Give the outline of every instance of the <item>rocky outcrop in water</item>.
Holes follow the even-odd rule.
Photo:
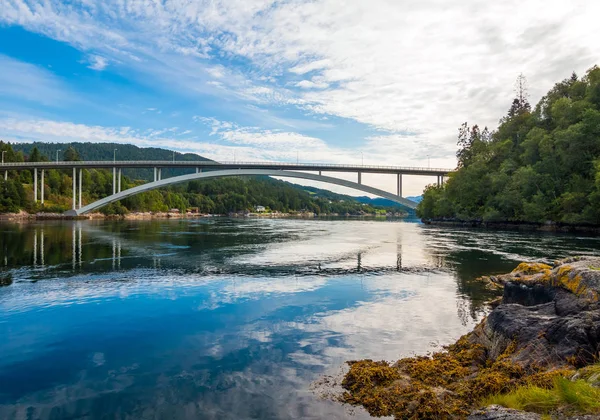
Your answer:
[[[511,342],[516,342],[516,349],[510,359],[524,366],[535,364],[551,367],[573,366],[578,367],[594,362],[599,352],[600,334],[600,306],[598,300],[600,289],[600,259],[585,258],[573,259],[557,261],[553,267],[543,264],[534,264],[522,263],[512,272],[506,275],[491,277],[486,280],[504,287],[503,300],[473,332],[471,340],[484,346],[492,359],[503,353]]]
[[[547,389],[553,386],[557,377],[572,378],[578,369],[596,362],[600,353],[600,258],[580,258],[557,261],[554,265],[523,263],[509,274],[483,278],[492,288],[503,288],[503,296],[488,316],[471,332],[441,352],[432,355],[402,359],[393,365],[369,360],[350,362],[350,369],[342,384],[347,391],[342,398],[345,402],[363,405],[373,416],[393,415],[397,418],[464,418],[490,395],[506,393],[523,386],[534,386]],[[472,419],[534,419],[540,416],[493,407],[472,413]]]

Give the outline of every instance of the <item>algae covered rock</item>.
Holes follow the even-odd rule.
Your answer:
[[[405,358],[391,365],[385,362],[362,361],[352,362],[343,384],[347,391],[341,399],[348,403],[362,405],[373,415],[399,418],[465,418],[489,395],[509,392],[519,387],[534,386],[547,389],[552,387],[557,377],[573,377],[576,371],[597,361],[600,354],[600,258],[579,257],[556,262],[553,266],[540,263],[522,263],[509,274],[489,277],[485,280],[503,289],[502,301],[495,303],[491,312],[474,330],[440,352],[431,355]],[[539,419],[538,415],[495,407],[489,407],[471,414],[471,419]],[[579,370],[578,375],[595,384],[600,379],[600,371],[591,368]]]
[[[600,333],[600,306],[598,302],[598,294],[600,290],[600,270],[595,269],[600,263],[599,258],[581,258],[558,261],[552,270],[550,266],[522,263],[513,272],[499,277],[504,286],[503,300],[473,332],[471,338],[474,342],[484,346],[492,359],[504,352],[509,343],[514,341],[517,347],[510,359],[526,367],[533,364],[551,367],[564,367],[570,365],[578,367],[592,363],[599,353]]]

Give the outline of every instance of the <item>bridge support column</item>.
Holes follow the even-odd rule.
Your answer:
[[[360,172],[358,172],[358,184],[362,184],[362,180],[361,179],[362,177],[362,173]]]
[[[157,169],[158,168],[154,167],[154,176],[153,181],[156,182],[157,180]]]
[[[113,189],[113,195],[116,194],[116,167],[113,167],[113,181],[112,185]]]
[[[37,203],[38,199],[38,183],[37,185],[38,177],[38,173],[37,168],[34,168],[34,203]]]
[[[196,167],[196,173],[201,173],[202,172],[202,168]]]
[[[400,197],[402,197],[402,174],[398,173],[400,174],[397,174],[397,195]]]
[[[321,171],[318,172],[320,177],[322,175],[322,171]]]
[[[44,183],[45,185],[44,178],[45,172],[43,168],[41,171],[41,203],[43,206],[44,202]]]
[[[158,180],[161,180],[162,178],[162,168],[158,168]]]
[[[121,186],[122,174],[122,170],[120,167],[118,170],[118,191],[120,194],[121,190]]]
[[[82,172],[83,168],[80,168],[79,171],[79,180],[78,178],[79,184],[79,195],[78,208],[81,209],[82,207],[82,177],[83,179]]]
[[[8,170],[5,170],[4,176],[4,180],[7,181],[8,175]]]
[[[437,183],[438,187],[441,186],[441,177],[439,174],[437,177]]]
[[[73,176],[72,174],[73,183],[73,192],[72,209],[75,210],[76,210],[76,194],[77,190],[76,179],[76,169],[74,166],[73,171]]]

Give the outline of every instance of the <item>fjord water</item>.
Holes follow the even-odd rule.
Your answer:
[[[406,221],[257,219],[210,218],[197,220],[44,222],[0,225],[0,399],[0,419],[120,418],[142,419],[347,418],[352,410],[320,396],[325,389],[312,390],[311,384],[324,375],[339,373],[346,360],[365,358],[393,360],[406,355],[429,352],[469,331],[487,311],[484,302],[491,296],[475,279],[479,275],[506,272],[523,260],[549,260],[575,254],[600,254],[600,240],[594,237],[439,228]],[[368,418],[363,411],[353,410],[353,418]]]

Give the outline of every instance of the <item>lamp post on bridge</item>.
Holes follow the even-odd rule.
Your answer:
[[[361,166],[364,166],[364,154],[361,150]]]
[[[60,151],[61,153],[62,149],[58,149],[56,152],[56,161],[58,164],[59,153]]]
[[[7,151],[2,151],[2,157],[1,161],[2,159],[2,165],[4,162],[4,156],[6,152]]]
[[[175,162],[175,151],[173,151],[173,162]]]

